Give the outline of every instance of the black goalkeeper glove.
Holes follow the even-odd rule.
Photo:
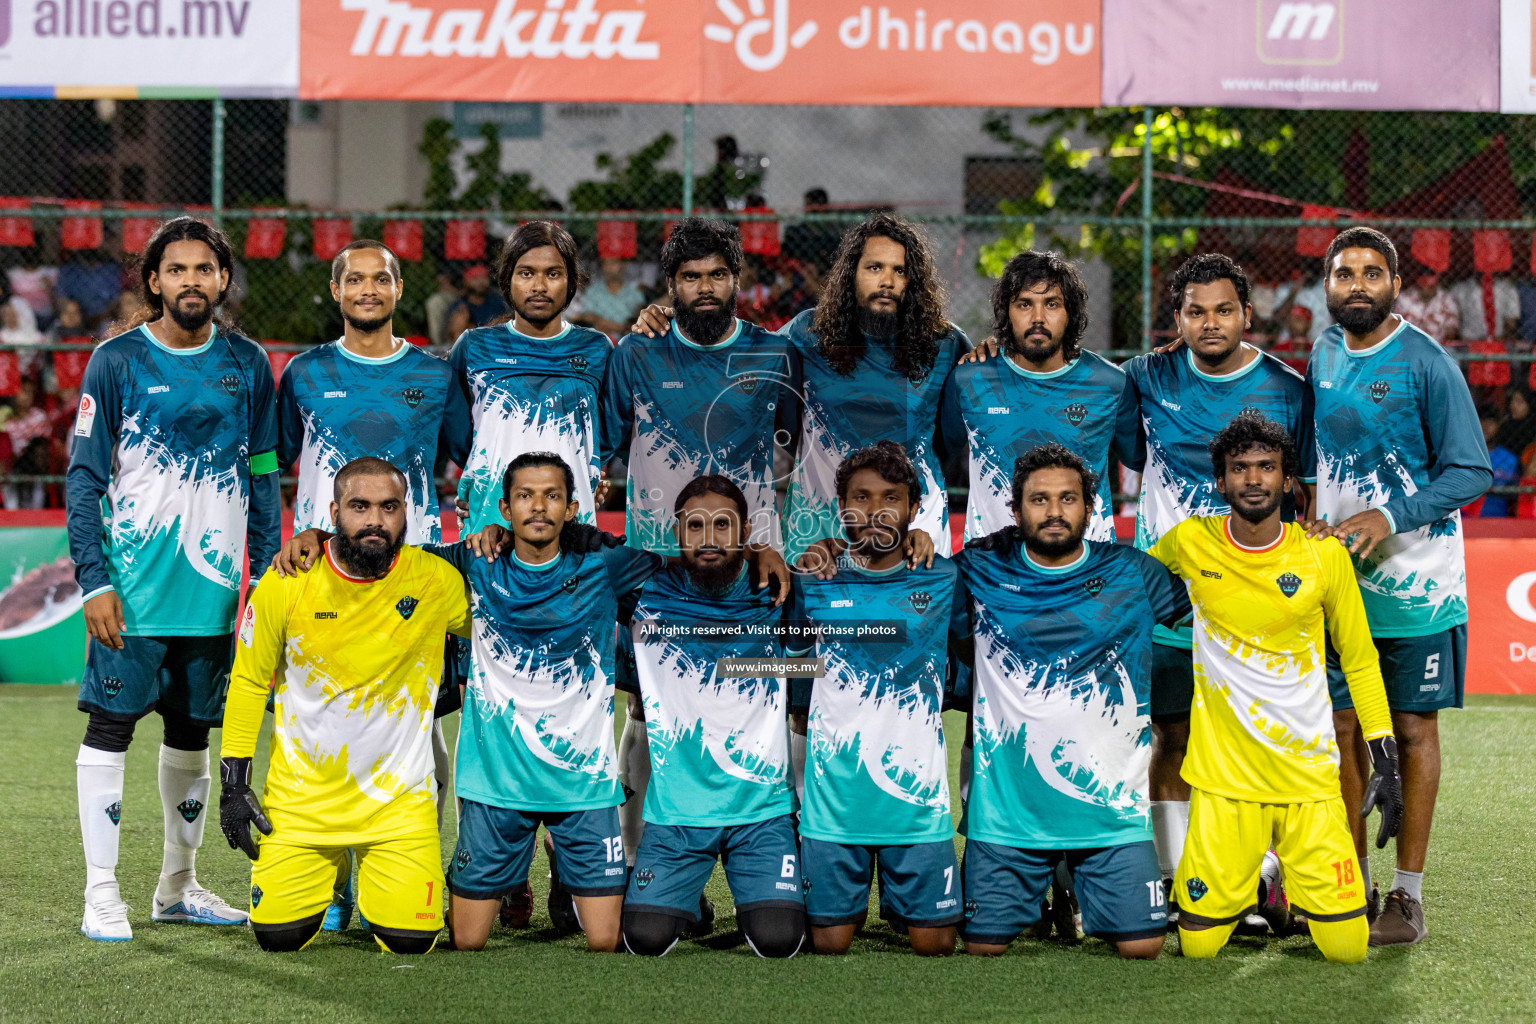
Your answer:
[[[1377,849],[1384,848],[1388,839],[1398,834],[1403,818],[1404,806],[1398,768],[1397,745],[1393,736],[1388,735],[1368,741],[1373,770],[1366,786],[1361,812],[1362,818],[1366,818],[1374,808],[1380,806],[1381,816],[1376,841]]]
[[[575,553],[589,553],[601,551],[602,549],[620,546],[626,542],[624,537],[610,534],[593,525],[570,521],[563,525],[560,537],[560,548]]]
[[[1017,525],[1002,528],[989,534],[974,539],[963,545],[967,548],[983,550],[1007,549],[1018,545],[1022,540],[1022,532]]]
[[[253,821],[263,835],[270,835],[273,830],[250,787],[253,758],[224,757],[220,763],[221,789],[220,812],[220,829],[232,849],[240,849],[253,861],[258,859],[259,851],[250,834],[250,826]]]

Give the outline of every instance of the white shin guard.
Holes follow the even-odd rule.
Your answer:
[[[195,879],[195,856],[203,840],[207,808],[211,786],[208,750],[186,751],[161,745],[159,755],[158,779],[164,818],[164,856],[161,875],[162,884],[169,890],[180,891],[191,886]]]
[[[1161,871],[1165,879],[1174,877],[1185,843],[1189,823],[1190,805],[1188,801],[1151,801],[1151,815],[1154,834],[1154,843]]]
[[[124,780],[126,753],[105,751],[82,745],[77,754],[77,788],[79,816],[86,863],[86,899],[95,897],[119,899],[115,871],[119,853],[119,827]]]

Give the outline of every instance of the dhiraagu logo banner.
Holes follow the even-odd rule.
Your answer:
[[[83,673],[86,635],[80,591],[74,580],[74,567],[69,557],[66,531],[60,527],[0,528],[0,623],[0,683],[78,684]]]

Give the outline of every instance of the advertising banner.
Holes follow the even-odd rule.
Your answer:
[[[626,0],[304,0],[301,22],[301,94],[307,98],[441,99],[487,101],[619,101],[805,104],[1094,106],[1100,98],[1099,0],[893,0],[878,4],[844,0],[671,0],[665,5]]]
[[[292,95],[297,88],[299,0],[0,0],[0,89],[8,96],[136,95],[145,98],[180,95]]]
[[[1501,0],[1500,19],[1500,110],[1511,113],[1536,113],[1536,48],[1533,44],[1533,33],[1536,29],[1536,18],[1532,15],[1536,7],[1536,0]]]
[[[63,684],[78,684],[84,667],[86,633],[80,591],[74,579],[66,532],[62,527],[0,528],[0,631],[0,682]]]
[[[1494,0],[1317,0],[1103,0],[1103,104],[1108,105],[1174,104],[1205,106],[1397,110],[1495,110],[1499,101],[1499,10]],[[1529,69],[1530,29],[1524,39]]]
[[[1467,686],[1468,692],[1536,694],[1536,591],[1536,539],[1471,538],[1465,542],[1469,595]]]

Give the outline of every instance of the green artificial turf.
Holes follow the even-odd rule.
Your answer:
[[[1326,964],[1307,939],[1235,940],[1215,961],[1182,961],[1173,938],[1155,963],[1123,963],[1096,940],[1075,948],[1022,939],[1001,959],[919,960],[883,925],[872,925],[846,958],[799,956],[788,962],[761,961],[729,934],[734,926],[727,889],[718,870],[708,892],[721,911],[713,940],[681,943],[663,961],[586,953],[581,938],[555,938],[545,931],[542,852],[536,864],[537,914],[527,932],[494,931],[487,951],[466,955],[439,949],[422,959],[383,955],[363,932],[324,935],[300,955],[262,954],[247,929],[151,924],[148,913],[159,864],[162,824],[155,780],[159,720],[145,719],[128,759],[119,878],[136,936],[129,944],[94,943],[79,934],[83,879],[73,760],[85,725],[72,688],[0,685],[0,1020],[250,1022],[498,1021],[725,1022],[1096,1021],[1136,1024],[1166,1021],[1390,1022],[1536,1019],[1536,859],[1530,840],[1536,815],[1536,698],[1474,698],[1471,709],[1442,716],[1445,774],[1425,885],[1429,938],[1417,948],[1378,950],[1356,968]],[[210,826],[198,869],[202,882],[239,905],[248,889],[248,865]],[[1378,853],[1372,874],[1386,889],[1392,862]],[[958,749],[957,721],[950,715],[952,772]],[[443,839],[445,861],[454,841],[450,824]]]

